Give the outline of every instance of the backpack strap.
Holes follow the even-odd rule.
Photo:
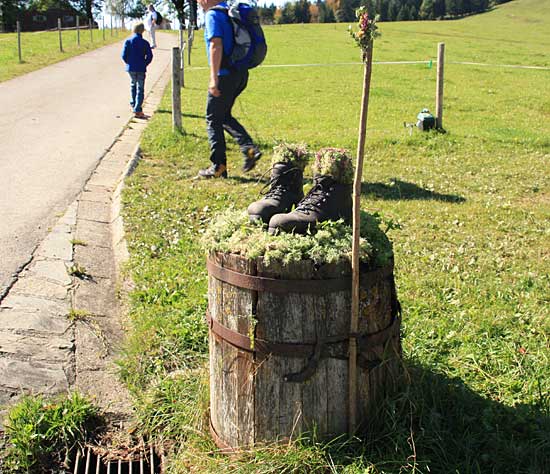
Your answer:
[[[232,9],[232,14],[236,13],[240,19],[240,15],[238,11],[238,3],[234,3],[231,8],[225,7],[218,4],[210,9],[215,10],[223,12],[227,15],[228,20],[230,24],[232,36],[232,43],[234,48],[236,42],[235,33],[235,29],[232,17],[230,13],[230,8]],[[234,66],[231,62],[230,58],[232,51],[228,55],[224,48],[221,65],[221,68],[229,70],[235,70]],[[223,37],[222,40],[223,43]]]

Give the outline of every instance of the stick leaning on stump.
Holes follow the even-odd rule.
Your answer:
[[[359,319],[360,283],[360,262],[359,258],[360,244],[360,206],[361,186],[368,111],[372,64],[372,55],[373,41],[371,40],[367,50],[364,71],[364,78],[361,108],[357,158],[353,189],[353,230],[352,253],[352,302],[349,350],[349,422],[349,434],[353,435],[357,428],[357,345],[355,336],[358,332]]]

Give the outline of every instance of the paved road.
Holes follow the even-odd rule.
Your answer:
[[[75,198],[102,156],[131,116],[129,105],[129,80],[120,57],[121,43],[99,49],[0,84],[0,141],[1,145],[0,166],[0,301],[21,268],[29,261],[34,250],[46,235],[50,226]],[[146,86],[147,92],[169,64],[171,55],[170,48],[176,41],[176,35],[159,34],[160,48],[154,49],[154,59],[148,71]]]

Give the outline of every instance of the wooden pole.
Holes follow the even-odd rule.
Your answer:
[[[443,100],[444,78],[444,63],[445,43],[439,43],[438,46],[437,73],[436,98],[436,129],[443,129]]]
[[[105,41],[105,17],[103,17],[102,22],[103,20],[102,36],[103,41]]]
[[[93,43],[93,22],[91,18],[89,21],[90,38],[91,43]]]
[[[357,426],[357,337],[359,319],[360,285],[359,287],[360,267],[359,251],[360,247],[360,207],[361,185],[367,121],[372,65],[372,57],[373,41],[371,40],[367,50],[364,68],[364,77],[358,143],[357,160],[355,172],[353,191],[353,230],[352,253],[352,305],[349,347],[349,368],[348,372],[349,380],[349,422],[348,431],[351,436],[355,433]]]
[[[181,54],[180,60],[181,80],[181,84],[183,88],[184,80],[184,63],[185,45],[183,37],[183,26],[181,22],[180,21],[179,38],[179,46]]]
[[[186,45],[184,43],[182,50],[181,49],[180,62],[180,79],[181,87],[184,88],[185,86],[184,77],[185,79],[184,72],[184,61],[185,49]]]
[[[187,52],[188,64],[190,67],[191,63],[191,51],[193,38],[191,25],[190,22],[188,27],[187,42]]]
[[[77,40],[77,44],[79,47],[80,43],[80,22],[79,17],[80,16],[76,15],[76,24]]]
[[[110,26],[111,38],[113,35],[113,18],[111,15],[110,22]]]
[[[61,25],[61,20],[62,19],[58,18],[58,26],[59,40],[59,44],[60,52],[63,52],[62,38]]]
[[[18,21],[16,22],[17,30],[18,50],[19,63],[23,63],[22,58],[21,37],[21,26],[20,21]]]
[[[180,49],[177,47],[173,47],[172,52],[172,120],[173,130],[181,132],[182,128],[181,105],[181,95],[180,72]]]

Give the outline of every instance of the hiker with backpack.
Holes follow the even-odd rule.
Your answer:
[[[153,56],[149,42],[142,38],[145,28],[144,23],[136,23],[133,29],[134,35],[129,38],[125,41],[122,53],[122,58],[126,65],[126,71],[129,73],[131,81],[131,99],[130,104],[134,112],[134,117],[143,119],[148,117],[142,112],[142,106],[144,99],[144,88],[147,66],[151,63]]]
[[[149,33],[151,42],[151,48],[153,49],[157,47],[155,35],[156,29],[159,28],[162,22],[162,17],[160,13],[156,11],[153,4],[148,4],[148,12],[145,19],[145,24],[146,28]]]
[[[198,172],[199,178],[227,178],[226,146],[224,132],[228,132],[237,142],[244,157],[243,171],[247,172],[253,169],[262,154],[246,130],[232,115],[232,108],[236,99],[247,87],[249,75],[248,69],[259,65],[265,56],[267,48],[256,9],[247,4],[242,3],[228,4],[220,0],[198,0],[205,13],[205,40],[210,71],[206,112],[207,131],[210,148],[210,156],[211,166]]]

